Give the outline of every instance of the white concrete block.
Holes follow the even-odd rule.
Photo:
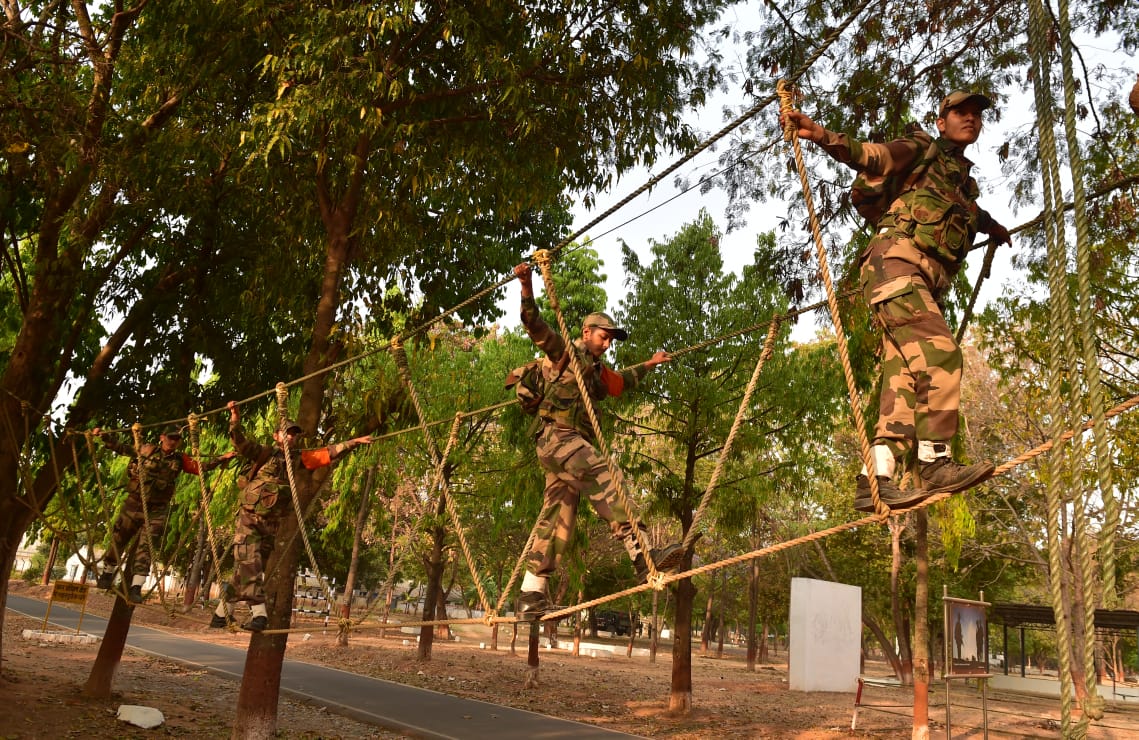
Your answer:
[[[793,578],[791,586],[789,684],[791,690],[855,692],[859,675],[861,640],[861,591],[859,587],[805,578]]]
[[[117,712],[117,719],[145,729],[155,728],[163,724],[165,718],[161,711],[155,708],[137,705],[121,705]]]

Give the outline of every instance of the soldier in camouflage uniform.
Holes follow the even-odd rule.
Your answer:
[[[200,474],[196,460],[178,451],[183,438],[178,426],[167,426],[160,435],[159,444],[143,443],[138,451],[111,435],[103,436],[104,446],[118,454],[132,458],[128,468],[127,497],[113,526],[111,547],[104,555],[97,583],[98,588],[108,589],[112,586],[115,572],[131,541],[149,523],[150,537],[139,536],[132,567],[132,577],[128,592],[128,599],[136,604],[142,601],[141,589],[150,570],[152,558],[148,541],[159,542],[162,538],[179,473]],[[230,460],[235,453],[227,453],[200,466],[204,473]],[[101,430],[95,427],[94,434],[99,435]],[[145,512],[142,498],[146,495]]]
[[[620,372],[608,368],[600,361],[614,339],[625,340],[628,334],[603,313],[591,313],[583,322],[582,336],[569,349],[561,336],[545,323],[534,300],[531,267],[523,262],[514,269],[522,288],[521,319],[527,333],[545,355],[541,368],[547,390],[537,412],[542,426],[536,433],[537,456],[546,476],[544,502],[521,589],[519,616],[535,619],[549,608],[546,592],[547,577],[554,572],[574,533],[578,503],[583,495],[591,501],[597,514],[608,523],[615,538],[622,540],[642,583],[648,577],[648,565],[607,464],[594,445],[594,433],[573,372],[568,363],[568,349],[575,352],[592,400],[598,401],[636,387],[652,367],[671,360],[669,353],[660,350],[644,363]],[[655,568],[664,572],[679,566],[683,553],[678,544],[649,550]]]
[[[880,405],[873,450],[873,460],[883,502],[896,509],[912,505],[934,493],[963,491],[988,478],[994,469],[991,463],[960,465],[951,459],[951,441],[958,429],[962,352],[943,316],[941,301],[979,232],[987,233],[999,243],[1010,243],[1009,232],[976,203],[980,191],[970,172],[972,164],[964,155],[965,147],[976,142],[982,128],[982,113],[992,102],[982,95],[957,90],[942,99],[936,124],[941,137],[933,141],[921,131],[884,144],[862,143],[825,129],[798,111],[785,114],[799,137],[815,142],[834,159],[866,174],[907,179],[901,192],[874,224],[875,234],[860,258],[860,276],[864,296],[877,323],[883,328]],[[916,444],[921,489],[902,491],[893,482],[896,466]],[[866,467],[858,478],[855,509],[873,511]]]
[[[340,443],[312,450],[300,450],[295,446],[302,432],[301,427],[292,421],[283,422],[274,436],[277,445],[261,445],[246,438],[240,422],[240,413],[237,404],[231,401],[227,406],[230,412],[230,437],[236,452],[250,462],[239,481],[239,506],[235,522],[233,588],[221,598],[210,626],[217,628],[226,627],[232,620],[232,603],[245,600],[250,606],[253,618],[243,628],[257,633],[267,627],[264,584],[264,567],[274,547],[276,535],[283,517],[292,509],[290,498],[291,492],[284,450],[288,449],[297,486],[303,491],[311,482],[311,471],[331,464],[358,446],[371,443],[371,437],[366,435]]]

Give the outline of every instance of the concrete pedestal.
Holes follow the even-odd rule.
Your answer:
[[[861,630],[861,588],[853,586],[805,578],[793,578],[791,586],[789,684],[791,690],[856,692],[860,666]]]

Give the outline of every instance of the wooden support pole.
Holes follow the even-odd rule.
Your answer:
[[[527,674],[524,686],[526,689],[539,687],[539,658],[540,628],[541,622],[538,618],[530,622],[529,641],[528,645]]]

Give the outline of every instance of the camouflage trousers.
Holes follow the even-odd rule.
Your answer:
[[[861,276],[862,288],[873,317],[883,330],[879,414],[876,426],[874,443],[888,446],[897,458],[903,457],[913,446],[915,440],[948,441],[957,433],[962,372],[962,353],[943,315],[924,271],[916,265],[897,259],[881,259],[872,251],[862,264]]]
[[[126,558],[132,539],[138,539],[131,569],[133,575],[149,575],[152,558],[148,540],[158,546],[163,536],[168,514],[168,503],[148,504],[145,516],[141,499],[132,493],[127,498],[113,526],[111,547],[104,557],[104,563],[112,568],[118,565],[121,559]],[[149,520],[149,539],[143,530]]]
[[[537,437],[537,457],[545,473],[544,501],[535,533],[535,537],[528,559],[527,570],[535,575],[546,576],[555,571],[573,536],[579,502],[583,495],[589,499],[599,517],[607,522],[614,537],[630,542],[633,531],[627,511],[620,501],[615,484],[605,460],[591,443],[575,430],[548,421]]]
[[[235,524],[233,590],[227,596],[228,601],[244,601],[251,605],[265,603],[264,579],[265,565],[273,550],[280,523],[280,517],[272,514],[261,515],[240,506]]]

